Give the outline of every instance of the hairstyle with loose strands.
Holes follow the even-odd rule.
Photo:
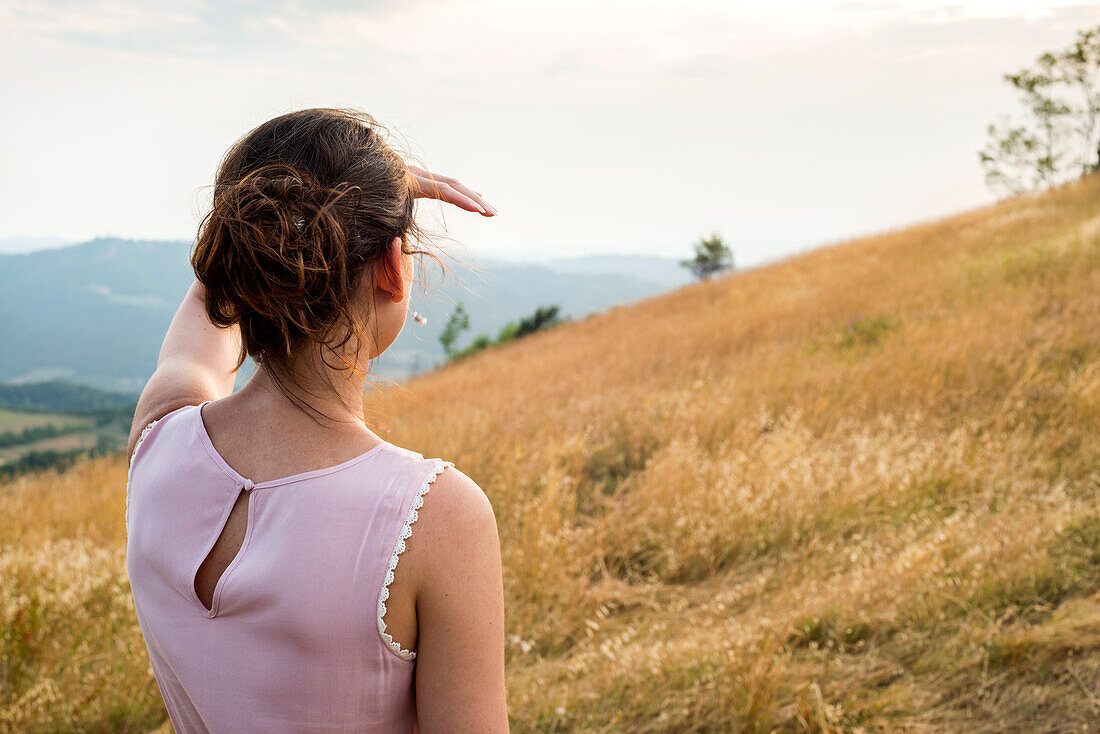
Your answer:
[[[406,165],[384,139],[385,129],[368,113],[350,109],[315,108],[288,113],[267,121],[236,141],[226,153],[215,178],[212,208],[201,222],[191,260],[196,276],[205,288],[207,316],[217,326],[239,325],[242,342],[237,368],[249,357],[268,369],[283,394],[300,406],[301,402],[284,387],[285,378],[304,390],[291,367],[306,348],[316,348],[326,366],[351,370],[368,380],[340,351],[353,339],[356,356],[364,344],[377,344],[377,333],[366,334],[366,322],[374,322],[354,304],[361,278],[367,278],[373,293],[374,264],[396,236],[401,238],[403,254],[427,255],[443,266],[434,252],[410,248],[410,240],[420,244],[424,234],[413,219],[415,202]],[[326,352],[337,356],[342,365],[331,364]]]

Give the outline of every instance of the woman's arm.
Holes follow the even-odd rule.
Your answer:
[[[415,671],[416,704],[420,730],[425,734],[502,734],[509,730],[506,700],[504,638],[504,607],[501,556],[494,510],[480,486],[457,469],[450,466],[437,477],[421,511],[408,553],[414,555],[412,572],[416,580],[417,652]]]
[[[196,280],[191,284],[168,329],[160,351],[156,370],[145,386],[138,401],[129,439],[127,456],[129,460],[142,430],[145,426],[182,406],[198,404],[206,400],[217,400],[232,393],[236,366],[241,343],[239,327],[220,328],[212,324],[206,316],[204,301],[204,287]]]

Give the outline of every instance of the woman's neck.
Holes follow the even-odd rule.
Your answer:
[[[349,369],[338,370],[327,366],[317,360],[318,365],[311,370],[302,369],[300,364],[287,376],[282,370],[276,371],[265,365],[259,365],[252,377],[239,393],[263,393],[265,398],[303,409],[325,425],[355,423],[363,425],[363,394],[366,380]]]

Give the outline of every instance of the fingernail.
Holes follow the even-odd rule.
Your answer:
[[[494,216],[498,214],[498,210],[494,207],[492,205],[486,204],[486,206],[489,210]]]

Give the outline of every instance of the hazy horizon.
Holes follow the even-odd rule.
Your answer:
[[[27,254],[85,244],[100,239],[116,239],[158,242],[193,242],[193,238],[181,237],[177,238],[126,237],[110,234],[105,234],[83,239],[71,240],[54,236],[28,237],[16,236],[0,238],[0,255]],[[486,259],[536,264],[563,260],[610,257],[636,257],[640,258],[657,257],[668,259],[678,259],[678,255],[656,253],[604,252],[597,251],[579,254],[551,253],[527,253],[522,251],[499,253],[489,253],[481,251],[464,243],[460,243],[461,250],[470,252],[479,259]]]

